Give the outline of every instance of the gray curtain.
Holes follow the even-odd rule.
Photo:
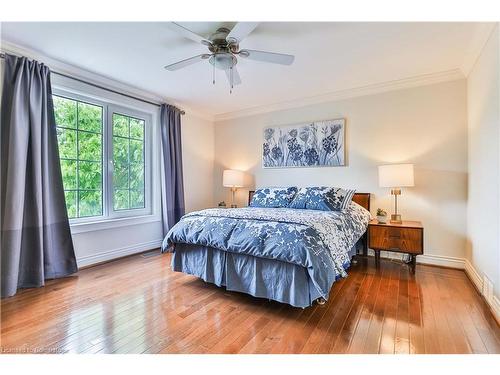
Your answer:
[[[173,105],[161,104],[160,116],[161,138],[163,160],[162,187],[162,204],[163,232],[165,236],[169,229],[183,216],[185,212],[183,178],[182,151],[181,140],[181,111]]]
[[[77,267],[66,209],[59,158],[49,70],[46,66],[26,58],[6,55],[4,67],[4,79],[2,92],[0,145],[1,165],[0,197],[1,211],[1,297],[13,296],[19,288],[44,286],[44,280],[66,276],[78,271]]]

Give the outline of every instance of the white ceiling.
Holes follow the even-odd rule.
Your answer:
[[[240,59],[238,67],[243,83],[231,93],[223,71],[217,71],[217,84],[213,86],[211,65],[204,61],[175,72],[165,71],[162,66],[207,51],[205,47],[183,38],[171,30],[166,23],[46,23],[2,23],[1,40],[40,52],[49,57],[128,84],[160,96],[174,100],[206,114],[215,115],[347,89],[461,68],[470,61],[479,30],[485,25],[474,23],[312,23],[273,22],[262,23],[241,43],[240,47],[292,54],[296,56],[294,65],[284,66]],[[232,27],[235,23],[201,22],[187,22],[181,24],[206,37],[221,25]]]

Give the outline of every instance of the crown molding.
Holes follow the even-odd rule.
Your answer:
[[[492,22],[490,23],[478,23],[478,27],[476,31],[472,37],[471,41],[466,52],[465,58],[461,68],[462,71],[465,76],[468,77],[481,54],[483,50],[489,39],[498,26],[498,23]]]
[[[299,98],[290,101],[280,102],[268,105],[263,105],[237,111],[217,114],[213,117],[216,122],[260,114],[283,110],[308,106],[316,104],[341,100],[356,97],[371,95],[386,92],[416,87],[430,85],[437,83],[463,79],[465,78],[463,73],[459,68],[455,69],[400,79],[341,90],[336,91],[316,96]]]
[[[50,57],[42,53],[4,40],[0,40],[0,47],[3,52],[24,56],[42,62],[48,66],[53,70],[65,74],[99,85],[107,87],[111,89],[141,98],[146,100],[160,103],[165,102],[172,104],[184,110],[187,115],[196,117],[213,122],[214,118],[212,115],[196,110],[182,103],[170,98],[166,98],[159,94],[146,91],[128,84],[90,71],[85,69]]]

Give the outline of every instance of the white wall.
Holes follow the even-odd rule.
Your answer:
[[[186,212],[212,207],[214,192],[213,188],[214,168],[214,123],[205,119],[187,114],[182,119],[182,140],[184,184]]]
[[[389,190],[378,188],[377,166],[386,163],[410,162],[415,164],[415,187],[404,190],[400,202],[400,208],[404,219],[421,220],[425,227],[425,252],[429,254],[461,258],[465,255],[467,180],[467,138],[466,85],[465,79],[426,86],[307,106],[218,122],[215,126],[215,200],[229,199],[229,191],[221,186],[222,170],[226,168],[242,169],[255,177],[255,186],[276,185],[331,185],[357,188],[358,192],[373,192],[372,213],[379,207],[392,211],[392,202]],[[261,168],[262,131],[264,126],[299,123],[303,121],[338,118],[346,118],[347,167],[280,169],[265,169]],[[238,193],[238,204],[246,204],[247,190]]]
[[[468,95],[468,147],[469,161],[468,165],[469,173],[468,185],[469,189],[467,232],[468,236],[467,257],[482,279],[485,275],[494,285],[494,292],[495,296],[500,296],[500,249],[499,242],[500,222],[499,218],[500,198],[500,111],[499,55],[500,51],[499,30],[498,24],[487,42],[467,79]]]

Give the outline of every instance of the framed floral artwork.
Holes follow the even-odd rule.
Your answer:
[[[332,120],[317,121],[293,125],[266,127],[264,130],[264,136],[262,154],[263,168],[302,167],[308,167],[321,166],[328,167],[345,165],[345,145],[344,141],[345,127],[345,119],[334,119]]]

